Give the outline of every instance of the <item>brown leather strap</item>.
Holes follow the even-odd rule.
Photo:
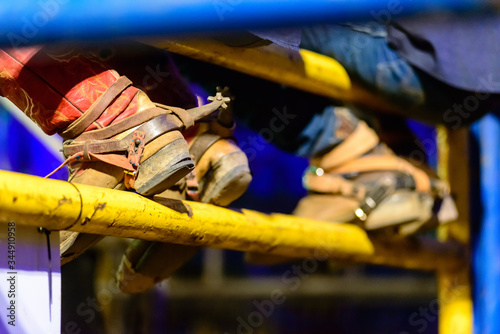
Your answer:
[[[329,173],[340,174],[344,174],[360,172],[385,171],[390,170],[400,171],[412,175],[416,185],[416,190],[419,192],[427,192],[431,191],[431,184],[429,176],[423,171],[415,167],[407,161],[395,156],[367,156],[347,163],[333,170],[329,171]]]
[[[315,158],[311,159],[311,165],[328,170],[336,167],[361,156],[377,146],[379,139],[376,133],[363,121],[360,120],[354,132],[349,136],[340,144],[332,150],[320,158]]]
[[[75,141],[97,140],[106,139],[115,136],[116,134],[121,133],[134,127],[144,123],[158,116],[164,114],[168,114],[172,112],[166,109],[158,108],[149,108],[128,117],[118,122],[108,126],[102,129],[94,130],[85,132],[76,138],[75,137]]]
[[[121,155],[113,154],[96,154],[86,151],[88,152],[78,152],[73,155],[69,157],[58,167],[53,171],[46,176],[45,177],[46,179],[62,168],[67,165],[70,165],[76,163],[95,161],[99,161],[122,168],[128,171],[135,171],[134,166],[131,165],[127,157]]]
[[[325,174],[320,176],[309,172],[304,175],[303,182],[306,189],[311,190],[315,192],[335,194],[341,194],[348,197],[352,197],[361,200],[366,196],[366,189],[363,185],[359,185],[352,181],[347,180],[339,176]]]
[[[88,156],[89,153],[99,154],[111,152],[116,152],[127,151],[131,137],[127,136],[126,138],[120,140],[120,139],[97,140],[95,141],[73,142],[69,144],[63,145],[63,153],[66,157],[74,154],[78,152],[83,152],[84,155]]]
[[[121,94],[128,86],[132,85],[132,82],[127,77],[123,76],[116,80],[90,107],[87,111],[63,131],[59,133],[63,139],[69,139],[74,138],[80,134],[97,119],[98,119],[115,98]]]
[[[63,145],[63,154],[67,157],[84,150],[84,146],[87,145],[87,149],[89,153],[123,152],[127,151],[132,135],[131,133],[122,139],[108,139],[100,140],[78,141],[65,142]],[[176,117],[170,114],[163,114],[143,124],[136,129],[143,132],[146,134],[145,143],[146,144],[165,133],[174,130],[178,130],[183,127],[183,123]]]
[[[176,109],[171,111],[182,121],[184,125],[184,129],[186,129],[191,127],[194,125],[195,121],[190,112],[180,108],[176,108]]]

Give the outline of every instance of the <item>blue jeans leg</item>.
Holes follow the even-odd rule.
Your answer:
[[[307,28],[303,30],[301,47],[333,58],[343,65],[351,77],[365,85],[369,89],[380,94],[396,102],[414,106],[422,105],[424,101],[424,94],[421,83],[414,69],[392,49],[388,46],[385,26],[372,22],[367,24],[331,25],[324,25]]]

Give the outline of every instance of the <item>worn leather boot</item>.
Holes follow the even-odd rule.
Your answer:
[[[397,156],[384,144],[379,142],[379,136],[363,121],[359,120],[346,108],[339,108],[334,109],[337,122],[335,136],[342,141],[326,153],[311,159],[310,164],[303,177],[303,185],[310,193],[298,203],[293,215],[317,220],[339,223],[353,223],[372,233],[376,231],[405,236],[427,229],[435,228],[439,224],[448,222],[457,218],[457,211],[449,194],[449,188],[447,184],[436,177],[424,166],[415,166],[406,160]],[[286,258],[253,253],[248,253],[245,259],[251,264],[274,264],[283,262]]]
[[[219,113],[217,119],[211,122],[198,124],[191,130],[185,134],[189,143],[189,149],[196,166],[193,172],[187,176],[173,187],[153,198],[160,203],[169,203],[173,199],[188,199],[221,206],[226,206],[241,196],[247,189],[252,177],[248,165],[247,157],[239,148],[232,137],[234,124],[230,110],[225,109]],[[129,246],[121,261],[117,274],[118,285],[121,291],[127,293],[140,293],[152,287],[156,284],[168,278],[188,260],[198,252],[199,247],[135,240]]]
[[[181,132],[194,125],[195,121],[215,111],[228,101],[219,94],[211,104],[188,110],[153,103],[144,92],[135,87],[127,77],[121,76],[91,53],[71,48],[57,49],[42,47],[0,49],[0,94],[10,100],[48,134],[59,133],[64,140],[63,153],[67,159],[63,165],[68,165],[70,169],[69,181],[109,188],[132,189],[143,195],[150,196],[164,191],[193,170],[194,165],[189,153],[188,145]],[[62,264],[66,263],[100,240],[102,236],[65,232],[61,232]]]

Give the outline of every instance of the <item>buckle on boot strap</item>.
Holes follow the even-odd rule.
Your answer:
[[[128,160],[130,164],[134,169],[134,171],[124,170],[124,181],[125,187],[129,189],[134,188],[135,179],[136,179],[141,157],[142,157],[145,145],[145,132],[137,130],[135,130],[130,141],[128,149]]]
[[[356,218],[351,222],[353,223],[364,224],[367,219],[369,214],[386,198],[398,190],[403,189],[416,190],[416,185],[412,175],[400,173],[392,177],[387,177],[378,184],[367,191],[366,195],[360,203],[359,207],[354,211]]]

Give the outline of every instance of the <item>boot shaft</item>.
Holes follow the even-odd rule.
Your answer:
[[[182,80],[166,52],[138,44],[127,45],[135,52],[127,55],[127,48],[117,46],[113,56],[105,59],[94,56],[101,50],[97,48],[85,49],[70,47],[59,48],[37,47],[6,49],[0,50],[0,94],[10,100],[43,129],[44,132],[50,135],[63,130],[87,111],[110,86],[121,76],[114,70],[116,66],[120,74],[129,76],[135,85],[144,89],[156,97],[156,102],[190,108],[196,106],[196,100],[186,83]],[[143,109],[153,106],[145,95],[137,88],[129,86],[109,105],[95,122],[86,129],[86,131],[104,127],[117,122]],[[136,63],[135,56],[139,57]]]

